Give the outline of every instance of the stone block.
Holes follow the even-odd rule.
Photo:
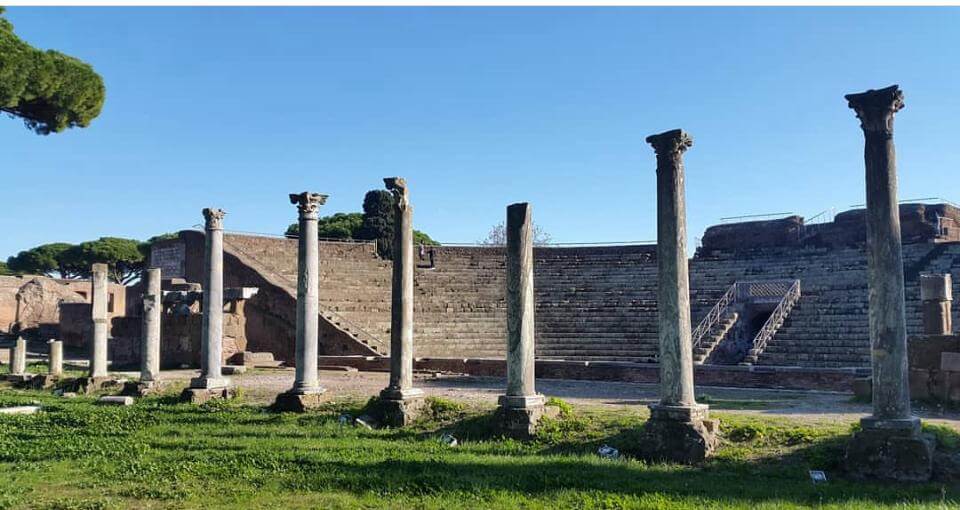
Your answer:
[[[714,452],[719,445],[719,440],[717,436],[717,425],[714,420],[706,419],[690,421],[651,417],[644,425],[637,448],[638,456],[648,461],[662,462],[664,461],[685,464],[698,464],[702,462]]]
[[[427,409],[422,390],[408,390],[400,394],[388,389],[381,392],[377,412],[377,420],[386,425],[392,427],[403,427],[411,424]]]
[[[940,356],[940,369],[945,371],[954,372],[960,372],[960,352],[942,352]]]
[[[280,411],[304,413],[312,409],[319,408],[326,400],[324,397],[324,390],[314,392],[304,393],[285,392],[278,395],[273,405],[273,409]]]
[[[247,368],[245,365],[226,365],[222,367],[222,373],[225,375],[233,375],[242,374],[246,372]]]
[[[872,401],[872,377],[861,377],[853,380],[852,387],[853,392],[856,398],[867,401]]]
[[[931,375],[929,370],[915,369],[909,369],[909,378],[910,398],[916,400],[926,400],[931,398],[930,387],[930,381]]]
[[[121,388],[126,381],[110,376],[104,377],[85,377],[76,379],[71,386],[79,393],[90,394],[98,391]]]
[[[0,414],[15,415],[30,414],[34,414],[40,411],[40,406],[16,406],[12,407],[0,408]]]
[[[933,472],[933,459],[934,447],[932,438],[926,437],[911,429],[899,429],[867,428],[855,433],[847,447],[844,462],[846,471],[852,478],[860,480],[875,480],[913,482],[924,482],[931,479]]]
[[[97,403],[101,405],[124,406],[129,406],[134,404],[134,398],[131,396],[103,396],[98,399]]]
[[[539,423],[545,412],[544,399],[542,395],[519,396],[504,396],[499,397],[499,406],[496,412],[496,422],[501,432],[505,435],[520,439],[526,439],[534,436]]]
[[[229,399],[234,397],[234,393],[232,389],[223,387],[225,388],[188,388],[183,391],[180,398],[184,402],[188,402],[194,404],[202,404],[208,401],[218,399]]]
[[[62,378],[58,375],[46,374],[41,374],[32,378],[30,382],[30,386],[35,389],[49,389],[55,387]]]

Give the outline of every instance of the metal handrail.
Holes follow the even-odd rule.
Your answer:
[[[734,282],[702,320],[694,330],[692,334],[692,344],[694,348],[698,347],[702,340],[715,324],[719,323],[720,320],[730,303],[734,301],[737,295],[738,282]]]
[[[344,323],[351,328],[351,332],[358,338],[363,337],[363,341],[369,344],[371,342],[385,349],[387,348],[386,343],[370,333],[355,323],[340,314],[321,305],[320,310],[320,315],[330,315],[333,319],[326,319]],[[281,274],[271,270],[258,258],[226,240],[225,237],[223,245],[229,245],[232,249],[237,251],[256,262],[260,266],[260,270],[265,271],[291,285],[295,288],[297,287],[297,282]]]
[[[795,280],[755,337],[753,341],[753,355],[756,356],[764,350],[768,341],[772,338],[782,325],[784,320],[801,296],[800,284],[800,280]]]

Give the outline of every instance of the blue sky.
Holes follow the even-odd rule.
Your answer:
[[[106,81],[107,99],[102,115],[88,128],[47,136],[35,136],[16,119],[0,118],[0,166],[5,211],[0,217],[0,259],[43,242],[77,242],[106,235],[142,238],[199,224],[203,206],[224,207],[227,229],[281,233],[297,216],[285,195],[305,190],[330,194],[324,213],[359,211],[363,194],[393,174],[406,177],[412,190],[416,227],[445,242],[473,242],[504,217],[507,203],[531,201],[535,220],[558,242],[629,241],[655,239],[655,160],[645,136],[681,126],[696,140],[686,157],[690,243],[720,217],[790,211],[809,217],[831,207],[841,210],[864,201],[862,134],[842,95],[897,83],[905,90],[906,106],[896,119],[901,198],[939,196],[959,202],[960,13],[959,9],[792,8],[12,8],[6,13],[21,37],[37,47],[57,49],[90,62]]]

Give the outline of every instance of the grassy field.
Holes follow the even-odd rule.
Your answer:
[[[837,461],[850,431],[848,424],[812,425],[784,419],[768,419],[718,412],[724,437],[722,453],[702,467],[646,464],[628,457],[610,461],[595,454],[600,444],[611,444],[627,455],[646,414],[641,409],[635,413],[576,410],[563,403],[561,417],[546,422],[535,442],[519,442],[489,436],[490,409],[465,407],[453,401],[432,400],[430,417],[408,430],[374,430],[339,424],[340,415],[360,413],[363,402],[330,403],[325,410],[303,415],[274,413],[239,401],[193,406],[180,404],[170,395],[141,400],[133,407],[99,407],[88,398],[64,399],[45,393],[0,389],[0,407],[40,401],[45,412],[24,416],[0,416],[0,508],[63,509],[136,508],[606,508],[696,509],[709,508],[778,509],[803,508],[955,508],[960,506],[960,488],[936,484],[916,485],[862,484],[844,481],[837,473]],[[830,482],[813,486],[807,469],[826,469]],[[939,430],[943,444],[959,447],[956,434]],[[449,447],[438,438],[448,431],[462,444]]]

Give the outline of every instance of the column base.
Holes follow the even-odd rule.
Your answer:
[[[655,404],[650,406],[651,416],[643,428],[638,446],[638,453],[641,458],[650,461],[663,461],[687,464],[700,463],[713,454],[719,444],[716,432],[716,422],[709,419],[709,409],[708,405],[696,404],[689,406]]]
[[[394,427],[403,427],[411,424],[422,414],[426,407],[423,390],[415,388],[401,389],[387,388],[381,391],[377,412],[380,422],[387,426]]]
[[[163,382],[159,380],[147,381],[140,380],[142,381],[128,381],[124,386],[122,393],[122,395],[142,397],[162,393],[164,386]]]
[[[884,419],[869,417],[861,419],[862,429],[854,434],[846,449],[844,463],[848,473],[853,479],[864,480],[870,479],[877,480],[912,482],[923,482],[931,479],[933,471],[934,441],[920,434],[920,420],[914,417],[903,419]]]
[[[529,438],[535,435],[537,427],[544,414],[544,397],[540,395],[514,396],[503,395],[499,397],[498,402],[499,407],[496,413],[496,420],[501,432],[508,436],[521,439]]]
[[[223,377],[210,377],[203,376],[191,379],[189,389],[206,389],[210,390],[219,389],[224,389],[228,388],[230,384],[230,379]]]
[[[59,381],[62,380],[62,376],[50,374],[41,374],[33,377],[29,382],[29,386],[32,388],[41,390],[54,388]]]
[[[228,387],[222,387],[218,388],[186,388],[181,394],[180,401],[195,404],[202,404],[208,401],[218,399],[230,399],[234,397],[234,391]]]
[[[78,393],[89,394],[104,390],[111,389],[122,385],[124,381],[108,375],[106,376],[87,377],[76,379],[74,383],[74,388]]]
[[[313,389],[304,389],[292,390],[279,394],[276,398],[272,407],[278,411],[296,412],[301,413],[313,409],[319,408],[326,400],[323,396],[326,390],[322,387],[318,387]]]

